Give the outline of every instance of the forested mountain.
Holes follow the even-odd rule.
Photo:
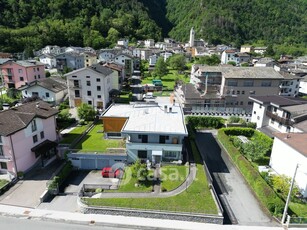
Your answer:
[[[175,26],[170,32],[170,36],[176,39],[180,39],[188,40],[189,29],[192,25],[196,30],[196,34],[212,43],[233,43],[237,45],[248,42],[261,42],[282,44],[307,43],[307,0],[215,0],[167,0],[167,15],[169,19]]]
[[[151,38],[158,40],[162,39],[161,28],[149,17],[148,10],[140,1],[136,0],[53,0],[0,0],[0,50],[11,52],[36,49],[40,48],[46,45],[73,46],[91,46],[96,49],[108,46],[115,43],[119,38],[128,37],[132,40]]]
[[[118,38],[127,37],[132,41],[140,39],[152,38],[157,41],[167,36],[172,37],[180,41],[188,41],[190,27],[195,27],[197,38],[203,38],[211,43],[218,44],[218,43],[231,44],[238,46],[245,43],[262,44],[266,45],[273,44],[307,47],[307,0],[187,0],[63,0],[0,0],[0,51],[14,52],[26,50],[38,49],[46,45],[55,44],[61,46],[91,46],[96,49],[109,46],[115,43]]]

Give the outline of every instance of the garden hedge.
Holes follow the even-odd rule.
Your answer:
[[[224,123],[222,122],[224,122],[223,118],[218,117],[204,116],[187,116],[186,118],[186,122],[193,128],[203,128],[207,127],[212,128],[219,128],[223,127]]]
[[[233,161],[237,166],[247,182],[251,187],[255,193],[262,204],[269,210],[272,215],[279,217],[281,216],[285,205],[285,203],[274,191],[266,182],[261,176],[259,172],[254,168],[252,166],[248,160],[234,147],[232,143],[229,139],[228,135],[242,135],[246,136],[246,134],[251,135],[252,129],[244,131],[237,128],[231,129],[220,129],[218,132],[218,139],[222,144],[225,148]],[[233,130],[236,129],[237,131]]]
[[[58,188],[58,186],[60,186],[68,176],[72,170],[72,165],[70,161],[67,161],[63,167],[59,172],[57,175],[52,178],[51,182],[48,187],[48,190],[53,190]]]

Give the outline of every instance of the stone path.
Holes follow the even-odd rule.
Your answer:
[[[156,191],[148,193],[145,192],[141,193],[134,192],[128,193],[119,193],[121,192],[115,193],[100,193],[93,196],[92,198],[164,198],[174,196],[179,194],[186,190],[192,183],[196,176],[196,171],[197,169],[195,164],[190,164],[189,169],[190,167],[189,174],[187,177],[185,182],[175,189],[171,191],[165,192],[161,192],[160,189],[160,185],[158,191]]]

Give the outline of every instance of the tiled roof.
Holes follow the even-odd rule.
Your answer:
[[[39,65],[45,65],[44,63],[34,60],[28,60],[24,61],[16,61],[16,63],[22,66],[27,67],[35,67]]]
[[[112,74],[113,71],[111,69],[101,65],[102,64],[97,64],[93,65],[87,68],[89,68],[93,70],[106,76]]]
[[[21,90],[22,90],[30,88],[34,86],[38,85],[55,93],[62,91],[66,89],[67,89],[67,87],[65,83],[65,80],[53,78],[47,78],[43,79],[37,80],[33,82],[32,82],[28,85],[23,86],[18,89]]]
[[[281,96],[277,95],[270,95],[266,96],[250,96],[249,98],[252,100],[257,102],[261,104],[273,104],[280,107],[297,105],[306,104],[307,102],[307,100],[302,100],[298,98]]]
[[[197,90],[193,84],[189,83],[187,84],[186,84],[182,86],[182,90],[184,93],[185,100],[186,99],[201,99],[201,95],[199,91]]]
[[[249,67],[239,67],[219,66],[199,66],[200,71],[205,72],[221,72],[224,78],[232,78],[236,79],[240,78],[240,79],[244,78],[249,79],[247,78],[254,79],[280,79],[280,80],[284,79],[282,75],[270,67],[257,68]]]
[[[274,133],[274,136],[281,140],[281,141],[285,143],[300,153],[306,157],[307,157],[307,133]]]
[[[41,101],[34,102],[28,103],[0,112],[0,135],[7,136],[27,127],[34,117],[39,117],[45,119],[55,115],[58,113],[58,110],[51,107],[48,103]]]

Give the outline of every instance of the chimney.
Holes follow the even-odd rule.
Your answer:
[[[39,102],[36,102],[36,108],[40,108]]]
[[[164,112],[167,113],[167,105],[165,105],[164,108]]]
[[[172,107],[169,107],[169,113],[172,113]]]

